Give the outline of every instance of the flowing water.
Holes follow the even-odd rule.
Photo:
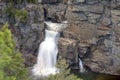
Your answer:
[[[58,69],[55,67],[57,58],[58,49],[57,44],[58,44],[59,32],[57,32],[49,30],[45,30],[45,37],[44,41],[40,44],[38,56],[37,58],[37,62],[33,68],[32,72],[33,70],[33,75],[42,76],[47,76],[51,74],[55,74],[58,73]]]
[[[82,61],[80,58],[79,59],[78,57],[79,63],[80,72],[84,72],[84,69]]]
[[[40,44],[39,49],[37,60],[37,62],[33,68],[32,70],[33,74],[34,75],[39,77],[41,76],[45,77],[43,76],[47,76],[51,74],[55,74],[59,72],[59,71],[60,70],[55,67],[57,58],[58,48],[57,43],[58,45],[58,41],[60,34],[59,32],[63,30],[67,27],[67,21],[64,21],[60,23],[54,23],[50,21],[46,21],[44,22],[47,26],[47,29],[45,31],[45,37],[44,41]]]

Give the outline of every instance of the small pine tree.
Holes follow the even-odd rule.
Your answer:
[[[13,38],[11,32],[8,28],[8,24],[6,23],[0,30],[0,80],[28,80],[27,75],[27,70],[24,66],[23,61],[24,63],[24,60],[21,53],[16,50],[15,47],[15,41],[14,43]]]

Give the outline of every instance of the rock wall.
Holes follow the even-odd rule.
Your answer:
[[[35,59],[36,58],[32,55],[37,55],[38,48],[41,41],[43,40],[44,36],[44,31],[45,27],[43,23],[43,21],[48,20],[48,19],[56,22],[60,22],[64,20],[68,20],[69,24],[69,27],[61,33],[61,38],[59,41],[59,58],[65,58],[67,59],[69,63],[76,63],[78,59],[78,54],[82,60],[84,65],[90,69],[91,71],[109,74],[116,75],[120,75],[120,37],[120,11],[119,13],[120,7],[120,1],[118,0],[38,0],[38,4],[28,4],[21,8],[25,8],[28,12],[29,14],[28,16],[27,23],[20,23],[20,22],[16,20],[17,26],[10,26],[10,28],[13,32],[14,35],[17,42],[17,47],[20,51],[24,53],[26,58],[27,63],[26,61],[27,66],[31,66]],[[9,20],[2,16],[6,14],[0,14],[0,24],[6,22],[2,20]],[[0,3],[0,8],[4,10],[1,6],[5,6],[5,3],[4,5]]]

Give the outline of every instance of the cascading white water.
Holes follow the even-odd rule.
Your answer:
[[[57,58],[58,48],[57,46],[58,42],[58,41],[60,34],[59,32],[67,27],[66,23],[68,22],[64,21],[61,23],[59,23],[45,22],[46,26],[47,24],[47,29],[45,31],[45,37],[44,41],[40,44],[39,49],[37,60],[37,62],[33,68],[32,70],[33,74],[33,75],[38,76],[47,76],[51,74],[55,74],[59,72],[59,70],[55,67]]]
[[[56,63],[58,50],[57,43],[59,36],[59,32],[57,32],[49,30],[45,30],[45,40],[40,44],[38,56],[36,65],[34,67],[33,71],[34,75],[47,76],[51,74],[54,74],[58,72],[56,66],[55,68]]]
[[[78,57],[79,63],[80,72],[84,72],[84,69],[82,61],[80,58],[79,59]]]

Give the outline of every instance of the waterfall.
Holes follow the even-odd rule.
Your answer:
[[[59,37],[59,32],[57,32],[49,30],[45,30],[45,39],[40,45],[38,55],[37,62],[35,66],[34,67],[33,71],[34,75],[48,76],[48,75],[57,73],[57,68],[55,67],[56,63],[58,50],[57,46],[57,42]]]
[[[47,24],[47,29],[45,31],[45,37],[44,41],[40,44],[39,49],[37,60],[37,62],[34,66],[32,70],[33,74],[33,75],[38,76],[47,76],[51,74],[55,74],[59,72],[59,71],[60,70],[55,67],[57,58],[58,48],[57,46],[58,42],[58,41],[60,34],[59,32],[67,27],[65,22],[61,23],[55,23],[49,22],[45,22],[46,26]]]
[[[84,72],[84,69],[82,61],[79,57],[78,59],[79,63],[80,72]]]

